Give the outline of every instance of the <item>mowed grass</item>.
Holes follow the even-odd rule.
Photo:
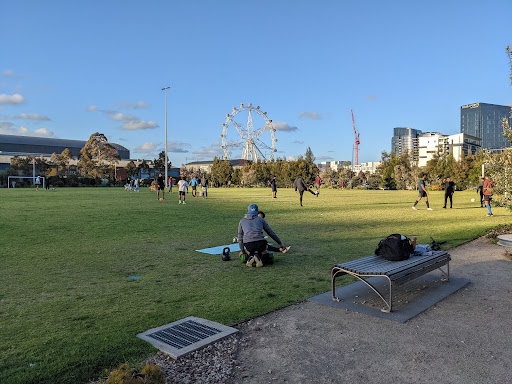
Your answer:
[[[447,241],[445,249],[476,238],[497,224],[510,223],[510,214],[505,208],[493,208],[495,217],[486,218],[487,209],[479,207],[476,192],[456,192],[453,210],[441,209],[444,192],[430,192],[431,204],[435,211],[427,211],[424,201],[418,204],[418,212],[410,209],[418,194],[413,191],[381,191],[323,190],[318,198],[306,192],[302,209],[292,189],[278,189],[278,199],[272,200],[270,189],[210,189],[208,200],[187,196],[188,205],[178,205],[176,192],[159,203],[155,193],[143,188],[140,193],[127,192],[120,188],[72,188],[52,191],[29,189],[0,189],[0,383],[85,383],[125,361],[138,362],[157,351],[136,337],[137,333],[192,315],[226,324],[234,324],[327,291],[330,287],[329,271],[332,264],[372,254],[381,238],[393,233],[418,236],[418,243],[430,243],[429,237]],[[232,262],[222,262],[221,257],[194,252],[198,249],[230,243],[237,234],[238,223],[251,203],[255,203],[267,214],[266,219],[286,245],[293,246],[288,254],[276,256],[276,264],[263,268],[248,268],[235,256]],[[142,276],[137,280],[126,279],[131,275]]]

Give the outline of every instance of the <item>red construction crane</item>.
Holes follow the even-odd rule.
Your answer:
[[[355,138],[355,160],[354,158],[355,165],[358,165],[358,146],[360,143],[359,137],[359,133],[356,130],[355,122],[353,112],[351,108],[352,119],[354,132]]]

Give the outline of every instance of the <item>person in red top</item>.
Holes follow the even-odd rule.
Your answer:
[[[316,179],[315,178],[316,193],[317,198],[319,195],[319,191],[321,183],[321,179],[319,175],[318,175]]]
[[[485,179],[483,187],[483,191],[485,206],[487,207],[488,211],[487,217],[488,216],[489,217],[493,215],[491,210],[490,201],[491,200],[493,184],[491,179],[489,176],[485,176]]]

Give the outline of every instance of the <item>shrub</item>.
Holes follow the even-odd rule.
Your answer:
[[[110,373],[104,384],[165,384],[165,377],[159,366],[155,365],[145,364],[144,366],[140,366],[136,368],[130,368],[128,363],[124,363]]]

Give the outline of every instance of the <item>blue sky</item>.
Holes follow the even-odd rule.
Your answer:
[[[354,111],[356,125],[360,135],[359,162],[378,161],[383,150],[390,151],[393,127],[406,127],[449,134],[460,132],[460,106],[477,102],[509,105],[512,101],[506,46],[512,44],[512,1],[294,1],[282,0],[249,2],[237,1],[63,1],[4,1],[0,17],[0,133],[29,135],[84,140],[97,131],[130,150],[132,158],[154,159],[165,146],[165,96],[162,88],[168,86],[168,139],[169,157],[174,165],[221,156],[220,137],[227,113],[240,103],[260,106],[276,124],[277,157],[288,158],[303,154],[309,145],[318,161],[352,160],[354,137],[350,109]]]

